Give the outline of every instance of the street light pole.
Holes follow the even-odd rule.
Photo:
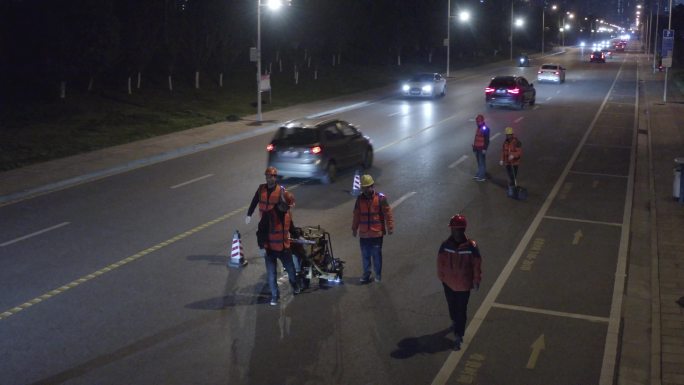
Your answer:
[[[446,77],[449,77],[450,71],[450,17],[451,19],[450,12],[450,0],[448,0],[447,22],[447,30],[446,49],[447,53],[446,58]]]
[[[510,59],[512,62],[513,58],[513,26],[514,22],[513,17],[513,9],[514,11],[513,4],[513,0],[511,0],[510,24],[510,34],[509,38],[510,44]]]
[[[261,0],[257,0],[257,47],[256,51],[257,59],[257,122],[262,122],[262,106],[261,83]]]
[[[542,57],[544,56],[544,52],[545,48],[544,44],[545,24],[545,11],[546,7],[544,5],[542,8],[542,27],[541,46],[541,53]]]

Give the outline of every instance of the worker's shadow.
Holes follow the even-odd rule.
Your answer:
[[[432,354],[449,350],[453,348],[455,342],[445,337],[452,331],[448,328],[432,334],[415,337],[411,337],[405,338],[398,342],[398,348],[390,353],[390,357],[397,359],[406,359],[418,354]]]

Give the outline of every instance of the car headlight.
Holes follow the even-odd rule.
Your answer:
[[[428,93],[432,92],[433,87],[431,86],[433,85],[425,85],[422,87],[422,91],[426,93]]]
[[[402,87],[402,89],[404,92],[408,92],[410,90],[410,86],[408,84],[404,84]]]

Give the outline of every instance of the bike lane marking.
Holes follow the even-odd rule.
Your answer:
[[[593,119],[563,171],[502,271],[473,317],[471,322],[465,332],[464,339],[461,350],[451,352],[440,370],[432,381],[432,385],[445,385],[461,360],[470,342],[477,333],[487,315],[494,306],[496,299],[515,268],[538,228],[559,192],[572,168],[575,164],[607,103],[623,70],[621,66],[613,81],[610,89]],[[600,378],[600,384],[611,384],[613,379],[619,333],[619,320],[624,286],[630,224],[630,214],[633,190],[633,173],[635,160],[633,152],[630,157],[627,196],[623,212],[623,221],[621,225],[621,238],[618,254],[613,293],[613,300],[611,306]],[[637,115],[638,95],[634,111]],[[633,124],[638,124],[636,118]]]

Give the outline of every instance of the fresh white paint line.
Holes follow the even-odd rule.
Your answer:
[[[620,223],[609,222],[597,221],[580,219],[563,217],[549,216],[544,216],[544,219],[548,219],[564,221],[578,222],[585,223],[597,224],[601,225],[614,226],[620,227],[623,225]]]
[[[390,205],[392,209],[394,209],[407,199],[412,196],[416,194],[418,192],[409,192],[401,197]]]
[[[570,173],[575,174],[586,175],[597,176],[606,177],[623,178],[627,178],[630,176],[626,175],[622,175],[608,174],[598,173],[582,172],[576,171],[571,171]]]
[[[57,225],[44,229],[35,232],[15,239],[5,242],[0,244],[0,247],[4,247],[13,244],[27,239],[44,233],[60,228],[70,224],[70,222],[64,222]]]
[[[593,129],[608,100],[610,93],[613,89],[622,71],[621,66],[607,94],[587,130],[584,134],[567,164],[527,230],[513,252],[505,266],[473,317],[465,332],[464,341],[460,350],[451,352],[440,370],[432,381],[432,385],[445,385],[456,368],[464,354],[468,350],[469,344],[477,333],[502,290],[518,263],[564,183],[570,170],[577,160],[582,149]],[[615,363],[617,340],[617,328],[619,322],[622,292],[618,290],[618,285],[624,286],[624,268],[623,253],[629,233],[629,216],[623,227],[616,274],[615,286],[608,327],[600,385],[612,384],[613,371]],[[628,197],[625,207],[625,215],[628,215],[628,205],[631,209],[631,194],[633,182],[631,176],[628,185]],[[634,166],[632,161],[630,168]]]
[[[495,134],[490,138],[490,140],[494,140],[498,137],[502,135],[501,134],[500,132]]]
[[[213,174],[208,174],[203,176],[175,185],[170,187],[171,189],[175,189],[192,183],[208,178],[213,176]]]
[[[454,115],[444,119],[436,123],[427,126],[403,138],[396,140],[378,148],[379,149],[375,150],[376,153],[384,150],[392,146],[417,135],[432,128],[451,120],[457,117]]]
[[[449,169],[451,169],[457,166],[468,158],[468,156],[466,155],[462,155],[459,159],[448,166]]]
[[[514,123],[518,123],[524,119],[524,116],[522,116],[514,120]]]
[[[601,317],[581,314],[562,312],[550,310],[527,307],[524,306],[510,305],[498,303],[493,303],[492,305],[493,307],[517,311],[522,311],[526,312],[570,318],[585,320],[593,322],[599,322],[608,323],[610,318],[605,317]]]

